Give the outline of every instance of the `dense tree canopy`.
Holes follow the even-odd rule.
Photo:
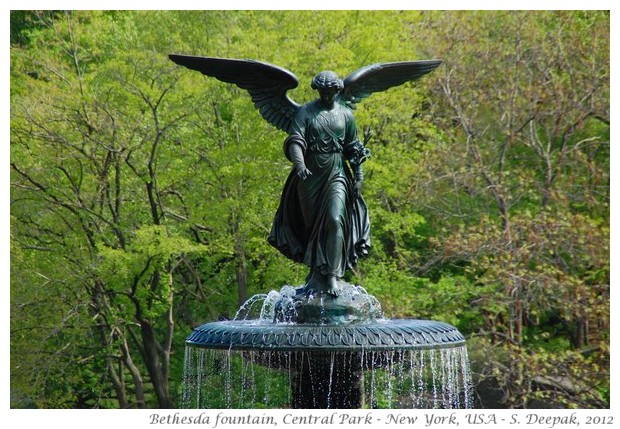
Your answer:
[[[244,91],[179,67],[166,58],[169,53],[256,59],[286,67],[302,80],[291,95],[298,103],[311,100],[310,78],[321,69],[332,69],[342,76],[372,62],[441,58],[445,63],[423,80],[371,96],[356,111],[357,125],[372,135],[364,192],[372,222],[372,253],[350,276],[380,300],[388,316],[441,319],[456,326],[467,336],[480,406],[519,407],[609,407],[610,18],[607,11],[468,12],[360,11],[12,11],[11,18],[11,399],[12,407],[85,408],[177,407],[179,402],[184,340],[193,325],[231,316],[250,295],[302,282],[306,269],[285,259],[265,242],[290,164],[282,154],[283,133],[265,123]]]

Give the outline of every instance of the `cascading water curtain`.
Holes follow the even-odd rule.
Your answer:
[[[329,373],[329,380],[319,380],[315,382],[332,383],[339,379],[337,372],[347,370],[346,365],[360,369],[363,389],[362,408],[396,409],[472,408],[473,402],[471,375],[466,346],[436,349],[351,352],[340,355],[339,362],[345,362]],[[183,386],[183,408],[229,408],[244,409],[267,408],[290,408],[296,376],[300,367],[317,358],[312,352],[296,351],[285,352],[247,351],[209,349],[186,346]],[[323,355],[321,359],[329,364],[338,353],[334,352],[332,357]],[[328,385],[327,393],[336,390],[335,386]],[[313,378],[313,373],[309,370],[308,377]]]

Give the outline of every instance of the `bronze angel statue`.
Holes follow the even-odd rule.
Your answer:
[[[374,93],[415,80],[435,69],[442,60],[431,60],[383,63],[366,66],[352,73],[342,80],[333,71],[322,71],[313,78],[310,86],[318,92],[319,98],[301,106],[288,97],[287,92],[298,86],[299,80],[293,73],[278,66],[252,60],[215,58],[170,54],[169,58],[176,63],[228,83],[232,83],[248,91],[255,106],[266,121],[288,134],[284,142],[284,153],[294,166],[285,184],[268,241],[289,259],[306,264],[310,270],[304,289],[305,293],[323,293],[338,296],[345,270],[353,268],[360,257],[367,255],[370,245],[370,226],[367,207],[360,193],[364,177],[362,165],[369,155],[369,151],[359,139],[353,111],[357,103]]]

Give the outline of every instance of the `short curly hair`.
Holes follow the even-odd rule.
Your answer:
[[[339,90],[343,90],[343,82],[334,71],[322,71],[313,78],[311,85],[312,89],[317,90],[321,88],[336,88]]]

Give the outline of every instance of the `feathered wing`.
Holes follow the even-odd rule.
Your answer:
[[[300,106],[287,96],[287,91],[298,86],[299,80],[293,73],[278,66],[252,60],[228,59],[170,54],[169,58],[176,63],[191,69],[199,71],[205,75],[214,77],[221,81],[234,84],[250,93],[254,105],[259,111],[265,120],[277,128],[288,133],[290,129],[296,113]]]
[[[381,63],[366,66],[357,70],[346,77],[343,82],[342,98],[348,106],[355,109],[355,104],[374,93],[384,91],[392,87],[404,84],[406,82],[413,81],[430,72],[440,65],[442,60],[434,59],[432,60],[426,60],[403,62]]]

